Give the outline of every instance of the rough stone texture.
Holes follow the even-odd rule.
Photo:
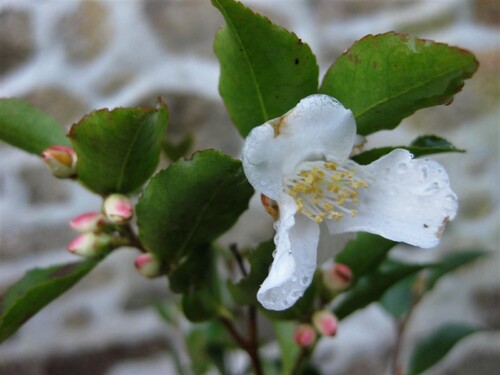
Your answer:
[[[475,291],[473,298],[474,306],[478,314],[483,322],[485,327],[487,327],[491,329],[500,330],[500,288],[499,284],[494,286],[489,286],[481,288]]]
[[[29,12],[5,9],[0,11],[0,77],[11,69],[19,67],[28,60],[34,51],[34,47],[33,29]]]
[[[178,53],[185,53],[189,54],[198,53],[206,55],[212,55],[212,41],[213,37],[217,31],[223,24],[220,16],[214,12],[209,2],[201,2],[194,0],[190,0],[182,2],[169,0],[165,1],[151,0],[144,1],[143,9],[145,14],[154,30],[159,40],[166,50]]]
[[[0,96],[22,97],[46,111],[66,127],[94,108],[155,104],[155,97],[161,94],[171,110],[168,137],[177,142],[189,131],[196,137],[194,150],[213,147],[238,156],[242,140],[234,128],[217,93],[218,66],[212,51],[212,38],[224,21],[207,1],[62,1],[10,0],[0,4]],[[412,257],[431,258],[460,249],[497,249],[500,238],[500,217],[498,168],[500,56],[498,45],[497,12],[498,2],[477,0],[368,1],[290,0],[269,1],[253,0],[244,3],[292,30],[315,50],[322,73],[353,42],[366,34],[397,30],[417,32],[421,36],[473,49],[482,66],[451,106],[421,110],[394,131],[372,135],[369,140],[371,145],[404,144],[423,132],[443,136],[468,153],[436,157],[446,166],[453,187],[462,201],[458,218],[448,226],[440,248],[410,253]],[[160,320],[151,305],[157,300],[170,303],[173,297],[165,290],[165,279],[148,281],[136,273],[132,264],[137,252],[129,249],[112,254],[81,283],[45,309],[2,345],[0,352],[0,375],[94,374],[155,374],[172,372],[169,343],[178,344],[180,338]],[[67,221],[82,212],[100,210],[100,199],[71,183],[51,179],[38,160],[1,144],[0,157],[0,291],[22,275],[27,269],[75,260],[63,250],[75,234],[67,226]],[[403,355],[406,359],[417,337],[450,319],[482,324],[498,330],[498,295],[500,256],[493,256],[440,281],[432,295],[423,301],[410,324]],[[394,324],[374,306],[342,323],[337,337],[326,341],[315,359],[327,374],[385,374],[388,354],[394,339]],[[480,334],[451,352],[448,362],[431,374],[491,374],[499,367],[498,342]],[[272,227],[258,213],[247,216],[257,224],[253,238]],[[235,242],[229,234],[225,243]],[[33,36],[33,24],[39,33]]]
[[[83,116],[89,107],[84,102],[84,101],[62,87],[54,86],[48,86],[44,87],[38,87],[23,95],[23,99],[29,102],[33,105],[41,109],[47,113],[68,130],[70,124]]]
[[[231,124],[229,117],[222,104],[216,101],[208,100],[202,97],[186,94],[167,94],[162,96],[167,100],[171,115],[171,120],[169,124],[169,130],[167,134],[175,141],[182,139],[187,133],[193,134],[195,141],[193,150],[216,148],[230,155],[236,156],[239,154],[242,142],[241,138],[235,129]]]
[[[72,62],[77,63],[85,63],[94,59],[103,53],[111,38],[110,34],[112,30],[107,19],[106,8],[103,2],[91,0],[81,1],[77,9],[73,12],[63,17],[60,22],[57,29],[56,35],[62,42],[64,46],[67,58]]]
[[[59,202],[67,202],[70,197],[65,185],[60,183],[61,181],[54,178],[50,171],[43,165],[38,165],[40,166],[25,168],[20,173],[20,178],[27,188],[28,192],[28,200],[29,204],[34,206],[42,204],[49,204]]]
[[[412,0],[384,0],[364,1],[356,0],[352,1],[348,0],[333,1],[327,0],[311,0],[312,6],[319,17],[320,21],[329,23],[333,21],[362,16],[385,10],[393,11],[395,9],[399,9],[412,3]]]
[[[17,226],[3,225],[0,229],[1,246],[0,255],[0,260],[4,261],[10,259],[25,257],[38,253],[52,251],[71,241],[75,234],[70,231],[66,223],[62,223],[58,225],[42,225],[30,228],[21,228]]]
[[[500,26],[500,5],[498,1],[494,0],[473,0],[473,6],[477,19],[482,22],[496,26]]]
[[[153,337],[146,341],[139,341],[132,344],[123,344],[117,343],[106,348],[97,348],[67,355],[62,356],[55,353],[51,356],[47,358],[16,361],[9,361],[4,364],[0,364],[0,373],[4,375],[65,375],[69,374],[74,375],[103,375],[116,364],[125,360],[129,361],[135,358],[146,358],[151,355],[166,350],[168,346],[164,338],[159,335],[157,337]]]

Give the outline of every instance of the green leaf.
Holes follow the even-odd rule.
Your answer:
[[[419,271],[429,265],[414,265],[401,263],[393,261],[385,261],[378,269],[359,280],[357,284],[344,294],[345,298],[340,301],[334,308],[334,312],[339,319],[343,319],[355,311],[365,307],[373,302],[377,301],[394,285],[401,280]]]
[[[421,135],[411,142],[411,146],[416,147],[434,149],[441,149],[450,151],[461,152],[465,152],[464,150],[458,149],[455,146],[445,139],[434,135]]]
[[[230,115],[241,135],[245,137],[251,129],[285,113],[293,107],[304,97],[317,92],[318,84],[318,68],[315,57],[308,45],[304,43],[294,34],[281,27],[271,23],[268,19],[254,13],[240,3],[232,0],[212,0],[212,4],[220,11],[226,22],[226,26],[219,31],[214,42],[214,50],[219,60],[221,67],[219,90]]]
[[[470,78],[477,69],[478,63],[473,54],[465,50],[428,40],[420,39],[406,35],[390,32],[385,34],[369,35],[354,43],[328,70],[321,85],[320,92],[333,96],[347,108],[352,110],[356,120],[358,133],[364,135],[385,129],[393,129],[406,117],[420,109],[432,106],[451,103],[455,94],[461,90],[465,79]]]
[[[416,157],[432,154],[451,152],[456,152],[463,153],[465,150],[457,148],[445,139],[432,135],[425,136],[422,136],[413,141],[410,146],[393,146],[370,149],[355,156],[352,159],[358,163],[364,165],[369,164],[374,161],[396,149],[405,149],[412,153]]]
[[[297,326],[296,322],[282,321],[274,320],[272,323],[278,344],[280,348],[281,372],[282,375],[286,375],[291,374],[296,362],[297,357],[300,352],[299,346],[295,342],[293,338]]]
[[[69,289],[94,268],[100,261],[92,259],[81,262],[54,266],[42,269],[34,269],[26,273],[24,277],[10,287],[2,297],[0,304],[0,344],[10,336],[32,317],[52,301]]]
[[[161,149],[161,143],[168,119],[168,111],[166,105],[160,101],[157,109],[151,108],[118,108],[113,110],[103,109],[95,111],[85,117],[71,128],[69,135],[78,156],[77,174],[80,181],[91,190],[102,195],[113,193],[130,193],[139,188],[147,181],[154,172],[158,163]]]
[[[272,239],[260,244],[250,255],[250,274],[235,284],[231,282],[228,283],[228,287],[231,294],[236,303],[240,305],[252,305],[256,306],[259,304],[256,298],[257,292],[263,282],[267,276],[269,271],[269,268],[273,260],[272,253],[275,249],[275,245]]]
[[[203,266],[195,275],[197,287],[184,294],[182,300],[182,306],[185,316],[193,322],[200,322],[217,317],[221,306],[221,296],[219,288],[220,282],[216,266],[214,250],[209,248],[204,251],[205,256],[203,260],[199,257],[193,256],[188,259],[185,263],[197,263]]]
[[[474,326],[461,323],[450,323],[441,327],[418,343],[411,357],[409,365],[409,375],[415,375],[420,374],[430,368],[438,362],[461,340],[469,335],[482,330],[481,328]]]
[[[372,271],[378,267],[386,257],[387,253],[398,243],[374,234],[360,232],[357,235],[356,239],[349,242],[343,251],[338,254],[335,258],[335,262],[347,265],[351,270],[355,278],[358,279],[367,273]]]
[[[204,282],[204,278],[199,276],[204,274],[206,265],[211,262],[211,256],[210,246],[205,245],[197,248],[187,253],[184,257],[180,257],[177,263],[171,263],[168,272],[169,285],[171,290],[175,293],[186,293],[194,290],[200,287]]]
[[[50,146],[57,145],[72,146],[65,135],[62,126],[45,113],[28,103],[17,99],[0,99],[0,139],[16,147],[33,154],[40,156],[43,151]]]
[[[246,209],[254,190],[247,181],[243,172],[241,162],[214,150],[209,150],[194,154],[192,160],[180,160],[161,171],[150,181],[136,207],[139,235],[144,245],[166,263],[171,265],[177,263],[196,249],[207,245],[230,228]]]
[[[200,375],[205,374],[212,368],[213,364],[211,359],[207,352],[207,333],[205,329],[192,329],[186,336],[186,347],[191,360],[191,364],[190,368],[195,375]]]
[[[489,253],[477,251],[461,251],[446,256],[437,263],[429,264],[426,268],[426,278],[421,278],[417,281],[416,274],[402,280],[389,289],[384,295],[380,301],[381,305],[392,315],[396,318],[400,318],[407,314],[416,294],[426,293],[432,290],[440,278],[467,264],[472,262]]]
[[[231,338],[230,338],[222,325],[217,321],[201,324],[197,324],[186,336],[186,347],[191,360],[191,368],[195,374],[204,374],[215,366],[216,366],[220,374],[228,374],[225,368],[224,357],[226,351],[234,349],[235,345]]]
[[[483,251],[473,251],[462,251],[453,253],[446,256],[437,263],[431,270],[426,282],[425,288],[428,290],[432,290],[436,284],[440,279],[442,277],[453,271],[482,257],[488,255],[488,253]]]
[[[392,315],[394,318],[399,319],[407,314],[414,300],[414,295],[413,290],[418,276],[415,274],[403,279],[387,290],[380,300],[380,303],[388,313]]]

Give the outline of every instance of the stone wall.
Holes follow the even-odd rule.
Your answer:
[[[20,97],[43,109],[67,127],[94,108],[153,104],[160,94],[171,108],[170,135],[178,140],[190,131],[196,137],[196,149],[215,147],[237,157],[242,141],[231,125],[217,92],[218,64],[212,52],[212,38],[224,21],[207,0],[88,1],[66,0],[3,0],[0,4],[0,97]],[[395,30],[466,47],[476,53],[482,66],[451,106],[422,110],[393,132],[379,132],[368,140],[372,145],[405,143],[422,132],[440,134],[468,152],[464,155],[448,155],[437,158],[445,165],[461,202],[459,217],[450,225],[438,250],[400,250],[401,256],[427,259],[459,249],[498,249],[500,242],[499,112],[500,18],[498,0],[378,0],[370,1],[302,0],[246,0],[246,4],[297,33],[316,52],[322,74],[343,50],[364,35]],[[133,268],[134,249],[126,249],[112,256],[75,288],[49,306],[0,347],[0,375],[106,374],[110,375],[175,373],[168,350],[179,347],[178,333],[164,326],[151,305],[154,301],[171,299],[163,279],[151,282],[140,277]],[[76,184],[53,179],[39,160],[0,142],[0,291],[18,278],[28,269],[74,259],[63,250],[73,235],[66,223],[81,212],[99,209],[99,200]],[[466,339],[432,374],[493,374],[500,364],[500,253],[496,253],[444,280],[415,313],[404,352],[407,357],[411,343],[442,322],[450,320],[482,324],[491,330]],[[315,358],[328,373],[384,375],[395,329],[388,318],[374,305],[344,322],[337,338],[323,341]]]

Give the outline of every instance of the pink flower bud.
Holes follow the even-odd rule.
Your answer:
[[[80,235],[73,240],[67,247],[68,251],[76,255],[81,256],[85,258],[90,258],[95,256],[110,248],[112,238],[110,235],[103,233],[96,233],[89,232]]]
[[[104,225],[106,220],[103,214],[99,212],[90,212],[82,214],[71,220],[69,224],[72,229],[79,232],[83,233],[88,232],[94,232],[100,228]]]
[[[138,271],[144,276],[151,278],[157,277],[162,274],[161,269],[161,264],[157,257],[153,254],[149,253],[145,253],[136,257],[135,262],[135,266]]]
[[[109,220],[111,222],[115,224],[120,224],[124,223],[128,221],[132,218],[133,214],[133,207],[132,203],[128,197],[124,195],[120,194],[111,194],[106,198],[104,202],[103,211],[105,215]]]
[[[312,321],[314,326],[318,332],[322,335],[330,336],[334,336],[337,331],[338,321],[335,315],[329,311],[325,310],[318,310],[313,316]]]
[[[316,339],[316,332],[313,327],[309,324],[300,324],[294,334],[294,340],[296,344],[304,348],[310,347],[315,341]]]
[[[49,168],[54,176],[60,178],[67,178],[74,177],[76,174],[77,156],[74,150],[68,147],[64,146],[56,146],[58,145],[49,147],[43,151],[42,156],[45,163]]]
[[[351,285],[352,281],[352,273],[351,269],[347,266],[343,264],[334,264],[323,272],[323,281],[326,287],[332,291],[337,292],[342,291],[346,289]]]

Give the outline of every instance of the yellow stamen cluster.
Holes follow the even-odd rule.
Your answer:
[[[285,182],[288,189],[288,194],[294,198],[298,208],[298,212],[302,213],[315,221],[319,224],[325,219],[333,219],[340,220],[347,214],[353,217],[357,214],[357,210],[353,208],[358,202],[359,189],[362,187],[367,188],[368,184],[363,180],[356,177],[354,170],[348,170],[340,166],[334,162],[306,162],[302,164],[303,169],[296,175],[290,178]]]

